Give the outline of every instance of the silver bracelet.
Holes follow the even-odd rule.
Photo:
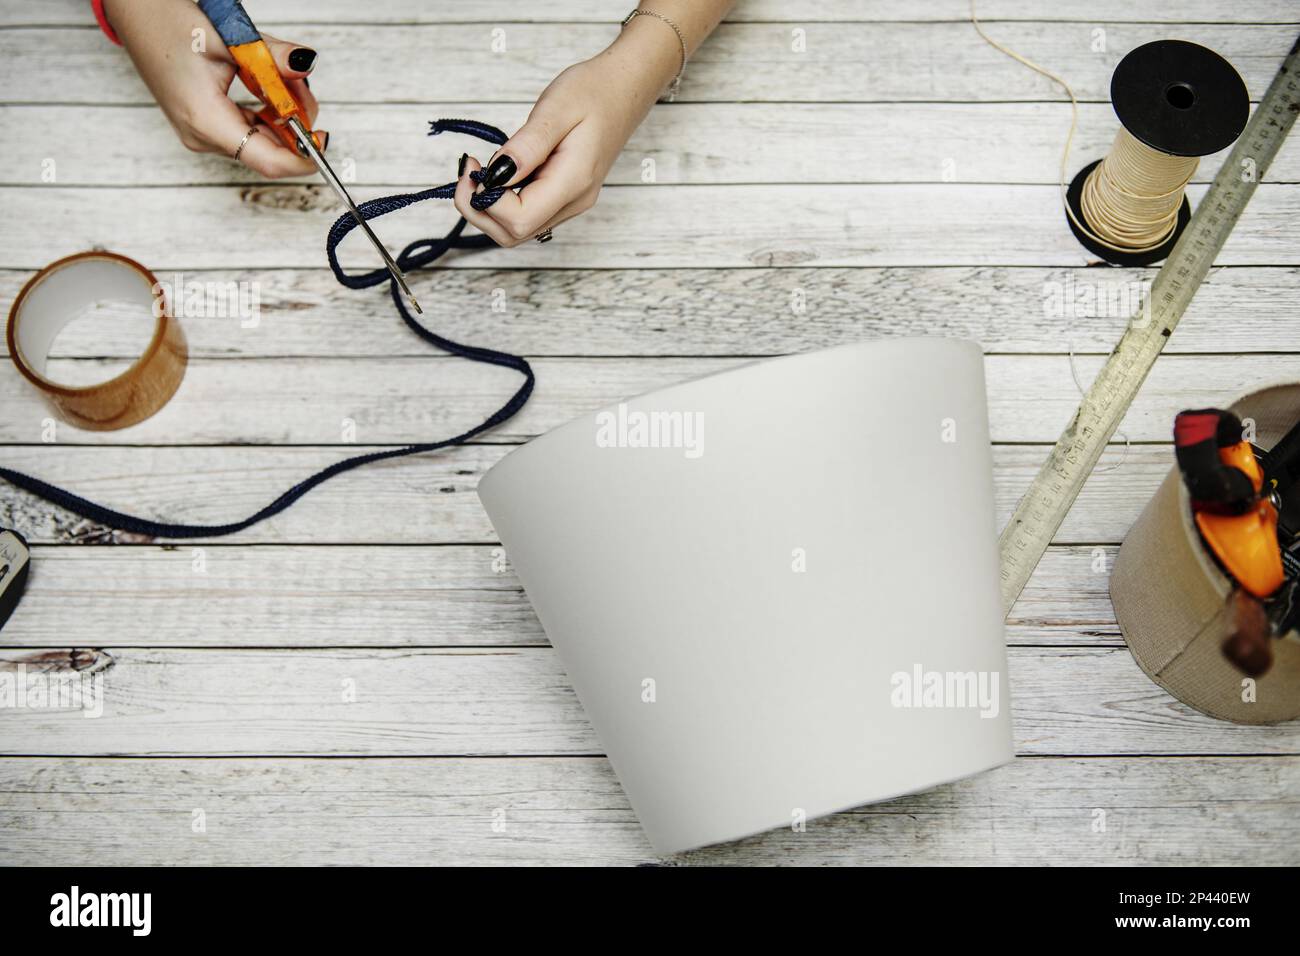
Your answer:
[[[687,44],[683,32],[673,20],[666,16],[653,11],[637,8],[629,12],[622,22],[620,29],[624,27],[634,18],[639,15],[649,16],[659,20],[666,24],[674,31],[681,45],[681,61],[680,68],[668,87],[667,102],[673,102],[678,94],[682,77],[687,61]]]

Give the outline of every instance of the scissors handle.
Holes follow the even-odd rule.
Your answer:
[[[285,82],[269,48],[239,0],[200,0],[198,6],[213,24],[235,61],[241,80],[252,95],[265,104],[256,116],[272,129],[288,147],[301,154],[303,150],[289,124],[289,119],[297,119],[310,134],[313,143],[322,151],[326,148],[327,136],[311,130],[311,122],[305,107]]]

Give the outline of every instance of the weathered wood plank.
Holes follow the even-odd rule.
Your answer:
[[[189,649],[35,650],[8,648],[0,652],[0,671],[26,667],[102,681],[102,715],[88,718],[80,706],[61,710],[28,707],[0,709],[0,753],[35,755],[467,755],[582,755],[602,752],[554,651],[548,647],[486,649],[208,650]],[[1241,726],[1211,719],[1180,704],[1145,676],[1124,647],[1082,649],[1011,647],[1008,664],[1017,752],[1030,755],[1300,754],[1300,722],[1271,726]],[[889,694],[887,677],[878,692]]]
[[[1069,116],[1068,103],[802,104],[680,104],[652,111],[616,162],[606,182],[638,185],[651,175],[659,184],[963,182],[968,183],[1056,183]],[[179,185],[259,182],[257,174],[223,156],[191,153],[182,147],[160,111],[151,106],[8,106],[0,106],[0,141],[7,143],[7,159],[0,176],[3,185]],[[320,124],[331,131],[331,161],[358,185],[398,185],[421,188],[451,180],[460,153],[467,149],[485,162],[492,148],[457,135],[427,136],[429,119],[469,115],[510,132],[520,128],[531,107],[523,104],[432,103],[391,105],[332,104],[321,116]],[[1083,104],[1070,162],[1078,168],[1109,151],[1118,123],[1109,104]],[[1300,182],[1300,146],[1285,146],[1269,172],[1269,181]],[[1222,163],[1227,151],[1203,158],[1194,181],[1208,183]]]
[[[1293,6],[1284,0],[1241,0],[1230,5],[1214,0],[1187,0],[1136,5],[1126,0],[1094,0],[1090,2],[1062,2],[1058,0],[980,0],[977,13],[984,21],[1017,20],[1143,21],[1181,23],[1232,22],[1292,22],[1297,18]],[[965,21],[971,12],[967,0],[930,0],[926,4],[902,3],[897,0],[745,0],[734,7],[727,17],[728,22],[765,21],[819,22],[832,21]],[[462,5],[424,0],[385,0],[383,4],[359,5],[353,0],[258,0],[257,22],[264,25],[314,23],[383,23],[398,24],[463,22],[470,17]],[[551,22],[617,23],[626,12],[626,0],[550,0],[543,4],[520,5],[516,0],[477,0],[472,18],[488,23]],[[44,0],[39,4],[9,1],[0,6],[0,25],[93,25],[81,0]]]
[[[874,102],[904,101],[1059,100],[1063,96],[1054,83],[1019,65],[985,43],[966,22],[912,23],[897,22],[823,23],[724,23],[694,56],[684,76],[679,101]],[[422,102],[431,99],[531,103],[559,71],[600,51],[617,35],[617,23],[499,24],[475,22],[421,25],[284,24],[276,32],[322,51],[311,85],[322,102]],[[93,29],[34,28],[0,31],[0,56],[9,70],[1,101],[23,103],[145,103],[153,101],[125,55]],[[1091,18],[1086,22],[1004,22],[991,31],[997,40],[1068,78],[1081,100],[1107,102],[1110,78],[1116,63],[1133,47],[1170,35],[1169,24],[1103,22]],[[1213,48],[1232,62],[1257,97],[1296,38],[1293,25],[1187,24],[1177,27],[1178,36]],[[494,30],[504,31],[505,51],[493,52]],[[1093,49],[1104,38],[1104,50]]]
[[[136,547],[98,548],[36,547],[33,574],[19,609],[3,628],[7,646],[173,646],[298,647],[482,645],[545,645],[545,636],[500,546],[325,547],[179,546],[172,548]],[[1120,639],[1106,590],[1115,546],[1061,546],[1049,549],[1012,615],[1007,634],[1009,644],[1116,645]]]
[[[0,425],[0,441],[24,443],[59,442],[92,445],[155,444],[400,444],[460,434],[502,406],[522,381],[518,372],[445,356],[431,355],[421,358],[362,359],[198,360],[191,363],[183,386],[165,408],[145,423],[115,432],[88,432],[65,426],[50,435],[49,410],[29,383],[12,371],[0,377],[0,401],[8,413]],[[656,358],[536,359],[537,391],[527,407],[489,436],[497,442],[526,440],[588,412],[652,390],[744,364],[747,358]],[[1228,404],[1250,388],[1273,382],[1300,381],[1299,353],[1249,356],[1173,355],[1161,357],[1120,427],[1131,442],[1169,441],[1175,415],[1185,407]],[[999,442],[1053,442],[1080,403],[1067,356],[989,355],[985,361],[992,440]],[[56,381],[79,384],[106,379],[117,364],[94,360],[55,360],[46,373]],[[1104,362],[1103,356],[1089,355],[1073,359],[1081,383],[1086,386]]]
[[[570,865],[635,864],[657,861],[608,763],[602,759],[173,759],[34,759],[0,760],[0,842],[7,863],[19,865],[80,865],[90,858],[105,866],[164,865]],[[825,864],[830,865],[1297,865],[1300,757],[1023,759],[974,778],[812,822],[802,834],[780,829],[747,840],[663,859],[665,863],[719,865]],[[202,811],[206,832],[194,833],[195,810]]]
[[[297,482],[342,457],[342,449],[309,447],[111,448],[56,446],[4,448],[5,465],[39,476],[109,506],[167,520],[191,523],[220,523],[251,514]],[[496,536],[474,492],[480,476],[513,446],[476,445],[365,468],[327,482],[289,510],[223,541],[234,543],[462,544],[496,542]],[[1055,538],[1058,544],[1118,544],[1174,463],[1171,447],[1138,445],[1108,450]],[[131,541],[132,536],[113,533],[0,483],[0,526],[15,528],[36,543]],[[999,525],[1005,523],[1047,455],[1047,445],[994,446],[996,500]]]
[[[445,270],[418,281],[436,290],[437,303],[426,303],[430,324],[456,341],[489,342],[493,347],[531,356],[695,356],[778,355],[890,336],[945,335],[977,340],[988,352],[1107,353],[1157,270],[988,268],[891,269]],[[257,323],[243,320],[233,308],[182,316],[191,355],[196,358],[431,357],[430,347],[407,329],[378,292],[361,294],[342,286],[325,270],[215,271],[158,274],[171,288],[244,289],[249,305],[257,295]],[[1300,267],[1234,267],[1217,269],[1201,287],[1165,354],[1289,352],[1300,342]],[[78,324],[55,341],[54,357],[135,359],[151,331],[151,317]],[[0,271],[0,302],[11,301],[31,273],[20,270]]]
[[[606,187],[596,208],[564,226],[554,242],[445,256],[450,267],[651,268],[794,266],[1086,265],[1092,258],[1063,224],[1059,190],[1051,185],[910,184],[890,185],[802,185],[648,186]],[[154,269],[321,267],[325,233],[339,214],[336,200],[324,185],[269,184],[255,186],[138,188],[2,187],[0,195],[15,227],[0,233],[0,266],[36,270],[61,255],[90,248],[108,248],[149,264]],[[1300,265],[1300,186],[1263,183],[1217,260],[1220,265]],[[385,218],[379,229],[391,250],[449,229],[456,217],[449,202],[439,209]],[[345,268],[374,269],[374,252],[362,239],[349,238],[339,250]],[[365,186],[355,191],[358,202],[394,191]],[[416,279],[413,289],[436,301],[428,275]],[[244,224],[239,228],[199,228],[203,223]],[[1188,190],[1194,203],[1205,190],[1199,185]],[[1013,216],[1014,229],[1002,224]]]
[[[1027,265],[1084,262],[1045,199],[1065,112],[1055,88],[985,47],[965,22],[966,0],[906,6],[888,0],[751,0],[688,70],[687,100],[656,111],[615,168],[613,182],[641,183],[642,159],[653,159],[659,185],[685,184],[676,199],[649,186],[605,190],[601,207],[567,230],[571,249],[537,259],[537,249],[462,259],[471,268],[421,280],[449,314],[438,327],[533,355],[765,355],[899,332],[944,331],[979,338],[991,352],[1109,349],[1122,317],[1043,321],[1046,269],[891,269],[890,264],[978,265],[1005,248]],[[62,648],[153,643],[173,650],[84,652],[75,667],[105,667],[110,713],[102,720],[0,711],[30,753],[594,753],[596,744],[513,576],[492,571],[493,534],[472,492],[479,474],[510,449],[482,446],[383,466],[329,485],[273,524],[204,551],[206,576],[195,572],[193,549],[38,547],[32,591],[2,637],[10,659],[52,650],[44,665],[65,666]],[[1097,473],[1017,606],[1009,630],[1020,749],[1030,753],[1282,753],[1268,757],[1031,758],[963,783],[667,863],[1297,863],[1296,784],[1300,781],[1296,728],[1229,728],[1177,706],[1142,676],[1116,641],[1103,568],[1114,545],[1171,463],[1169,448],[1134,447],[1118,471]],[[9,863],[643,863],[654,859],[604,759],[0,759],[0,857]],[[187,321],[196,356],[426,355],[377,295],[344,293],[319,267],[323,226],[337,211],[316,190],[247,193],[212,202],[205,189],[59,190],[68,185],[174,186],[246,181],[220,160],[181,151],[121,53],[93,29],[83,0],[0,4],[0,25],[78,23],[76,30],[0,30],[0,52],[13,67],[0,110],[0,139],[10,144],[2,182],[36,184],[46,158],[57,162],[56,186],[29,192],[0,243],[0,263],[27,271],[87,240],[131,253],[157,268],[294,266],[250,273],[266,294],[264,323],[235,335],[223,319]],[[436,96],[470,101],[451,108],[512,128],[553,72],[602,44],[627,5],[485,1],[472,12],[414,0],[359,7],[344,0],[259,0],[276,31],[322,48],[318,89],[336,132],[336,156],[352,159],[363,197],[430,183],[464,146],[422,138],[423,123],[447,104],[418,105]],[[1185,35],[1227,53],[1258,96],[1296,28],[1114,21],[1296,20],[1291,4],[981,2],[988,19],[1070,21],[996,24],[992,32],[1063,71],[1093,103],[1084,105],[1081,162],[1104,148],[1114,125],[1105,97],[1112,65],[1136,42]],[[338,448],[0,448],[0,458],[79,487],[195,519],[219,519],[259,506],[284,486],[341,455]],[[1201,294],[1171,350],[1293,352],[1295,269],[1226,269]],[[1182,384],[1164,359],[1152,409],[1194,394],[1209,402],[1278,371],[1297,379],[1291,355],[1186,367]],[[1291,201],[1266,188],[1224,261],[1293,264],[1297,221]],[[66,541],[96,530],[0,489],[0,520]],[[1047,451],[1040,445],[996,448],[999,519],[1003,521]],[[300,363],[294,384],[379,410],[374,383],[324,381],[339,363]],[[420,429],[500,399],[486,379],[457,408],[407,401],[398,423]],[[837,165],[848,182],[934,183],[932,194],[829,189],[829,201],[807,203]],[[1040,402],[1035,371],[1028,392],[1013,374],[997,382],[995,424]],[[446,363],[402,380],[413,395],[463,383]],[[390,644],[388,651],[220,651],[226,646]],[[254,541],[405,541],[414,547],[249,547]],[[188,406],[188,419],[245,415],[244,395]],[[522,644],[515,652],[412,651],[401,644]],[[247,223],[243,258],[200,223]],[[60,114],[100,139],[89,167]],[[556,382],[576,382],[590,367],[560,358],[547,370]],[[973,191],[970,182],[1039,183],[1044,193]],[[395,219],[383,235],[393,244],[433,230],[429,215],[406,233]],[[0,372],[0,408],[27,419],[36,408],[6,391]],[[869,270],[748,268],[792,263],[886,266]],[[1294,181],[1300,154],[1285,150],[1272,178]],[[710,100],[843,100],[788,108],[780,102],[710,105]],[[358,704],[337,704],[343,679],[359,680]],[[800,187],[709,189],[721,184],[796,181]],[[1016,232],[992,223],[990,210],[1015,209]],[[581,398],[570,390],[538,396],[566,410]],[[675,266],[746,266],[731,273],[665,271]],[[49,100],[136,105],[47,109]],[[139,233],[116,216],[126,202],[139,211]],[[490,52],[491,29],[506,28],[506,54]],[[506,314],[487,312],[492,289],[504,289]],[[807,53],[790,51],[792,29],[807,30]],[[192,810],[207,812],[209,834],[192,833]],[[792,288],[803,288],[808,309],[789,312]],[[492,831],[493,811],[506,810],[506,831]],[[1022,645],[1091,644],[1084,652]],[[1095,810],[1106,810],[1107,829],[1094,834]],[[10,298],[20,271],[0,275]],[[921,107],[863,101],[932,100]]]

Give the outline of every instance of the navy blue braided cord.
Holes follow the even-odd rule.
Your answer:
[[[389,280],[391,297],[402,319],[415,334],[445,352],[475,361],[511,368],[524,375],[524,382],[505,404],[480,424],[452,438],[358,455],[341,460],[299,482],[253,515],[232,523],[216,525],[179,524],[141,518],[108,508],[34,477],[0,466],[0,479],[85,518],[125,532],[157,538],[217,537],[235,533],[284,511],[311,490],[335,476],[370,463],[422,453],[462,444],[511,418],[525,405],[536,383],[533,371],[525,358],[501,351],[456,343],[437,334],[410,316],[398,287],[385,268],[358,275],[344,274],[337,257],[337,246],[358,224],[349,214],[339,218],[328,231],[326,250],[330,266],[338,282],[353,289],[369,288]],[[476,249],[495,245],[488,235],[462,236],[467,221],[462,217],[444,237],[412,241],[395,260],[404,273],[427,266],[451,249]],[[386,197],[366,202],[357,207],[367,221],[429,199],[453,199],[456,182],[415,193]],[[429,136],[448,131],[474,136],[497,145],[505,144],[507,135],[495,127],[469,120],[444,119],[431,122]],[[475,209],[487,209],[507,191],[502,187],[475,194],[471,202]],[[476,181],[482,181],[482,170],[471,174]],[[527,179],[512,189],[528,184]]]

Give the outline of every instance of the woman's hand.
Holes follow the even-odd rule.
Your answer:
[[[251,112],[238,107],[228,96],[236,71],[234,61],[211,23],[192,0],[105,0],[105,12],[112,27],[128,51],[138,71],[186,147],[197,152],[209,152],[233,156],[252,126],[259,130],[246,140],[238,161],[271,179],[308,174],[316,169],[311,161],[284,146],[278,136]],[[283,76],[314,122],[319,107],[306,82],[316,59],[314,50],[263,35]]]
[[[476,158],[464,156],[454,203],[463,217],[502,246],[513,247],[593,207],[601,185],[626,142],[678,71],[682,48],[668,26],[638,17],[629,23],[616,42],[596,57],[567,68],[544,90],[523,127],[502,147],[490,163],[484,187],[515,184],[536,171],[536,179],[518,193],[509,191],[484,212],[473,209],[469,202],[477,186],[468,175],[481,167]]]

